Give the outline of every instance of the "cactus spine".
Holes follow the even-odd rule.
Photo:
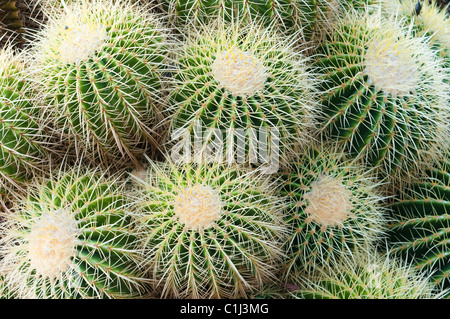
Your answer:
[[[286,221],[290,228],[290,235],[285,246],[288,258],[286,263],[285,276],[288,282],[300,272],[310,271],[318,267],[333,263],[342,258],[351,258],[355,251],[367,249],[384,234],[385,217],[381,202],[383,198],[379,193],[378,188],[380,184],[360,165],[352,164],[343,154],[321,146],[315,146],[303,152],[292,164],[291,168],[279,174],[280,180],[279,196],[286,198]]]
[[[192,138],[203,137],[200,153],[203,154],[208,147],[216,147],[221,160],[236,160],[237,156],[242,156],[240,163],[268,164],[266,158],[253,158],[257,142],[266,154],[274,154],[278,151],[282,162],[291,156],[295,144],[300,144],[306,141],[308,132],[314,121],[314,107],[316,103],[313,98],[314,88],[311,83],[311,77],[306,68],[306,58],[300,53],[294,50],[290,41],[277,35],[273,29],[266,29],[256,24],[245,24],[235,23],[225,25],[219,21],[204,26],[199,30],[192,31],[176,53],[174,82],[169,97],[171,117],[170,137],[172,143],[183,134],[188,134]]]
[[[389,225],[390,243],[393,251],[412,262],[416,268],[422,271],[434,271],[433,281],[437,286],[450,288],[450,220],[449,216],[450,208],[450,157],[448,156],[439,164],[426,170],[425,175],[419,180],[405,188],[392,204],[392,216],[396,220]]]
[[[179,166],[169,162],[165,163],[150,162],[147,178],[135,180],[139,183],[134,191],[138,205],[141,206],[141,226],[148,272],[155,281],[155,288],[160,288],[164,297],[185,298],[232,298],[245,297],[262,287],[263,283],[275,280],[279,261],[282,255],[281,242],[286,230],[283,224],[280,204],[270,190],[271,185],[266,181],[261,181],[255,173],[247,173],[238,169],[223,167],[215,165],[193,165]]]
[[[15,294],[20,298],[60,299],[75,298],[130,298],[140,296],[144,292],[143,277],[139,267],[140,251],[134,228],[133,218],[127,213],[127,204],[122,193],[122,187],[117,178],[108,178],[98,171],[74,169],[32,184],[28,196],[21,198],[16,204],[14,214],[6,215],[1,251],[3,257],[0,268],[5,275],[5,282],[10,292]]]
[[[34,55],[37,60],[34,64],[45,100],[50,107],[49,115],[58,126],[63,136],[67,137],[72,146],[78,153],[85,152],[87,156],[104,164],[125,165],[131,161],[138,166],[139,158],[150,146],[156,145],[152,129],[156,123],[157,105],[162,84],[161,79],[165,61],[166,45],[166,30],[162,28],[159,20],[149,13],[140,11],[125,1],[103,0],[96,0],[89,2],[76,2],[69,6],[65,12],[50,21],[48,27],[36,38]]]
[[[376,167],[382,177],[397,178],[412,170],[422,170],[424,163],[440,156],[438,151],[445,143],[445,138],[448,134],[448,116],[449,110],[447,103],[449,89],[445,81],[445,70],[430,48],[419,38],[414,37],[394,19],[386,19],[379,14],[353,14],[346,15],[336,26],[336,30],[328,39],[326,44],[318,48],[314,64],[320,73],[319,79],[323,80],[322,93],[323,118],[319,120],[322,128],[322,136],[336,142],[347,152],[351,153],[356,158],[363,159],[368,166]]]

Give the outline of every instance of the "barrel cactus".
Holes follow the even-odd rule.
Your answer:
[[[366,253],[360,254],[356,260],[344,259],[330,269],[318,269],[314,276],[300,279],[302,282],[299,289],[290,293],[288,296],[303,299],[441,299],[444,295],[441,291],[435,290],[429,280],[429,275],[419,273],[409,264],[392,256],[382,254],[375,252],[370,252],[372,255]]]
[[[294,50],[292,41],[277,34],[273,28],[264,28],[254,23],[247,24],[233,23],[228,25],[216,21],[191,32],[179,47],[175,55],[175,72],[169,97],[170,111],[170,143],[174,144],[180,138],[191,143],[198,151],[194,152],[204,160],[207,156],[208,150],[212,148],[218,150],[214,154],[219,161],[235,161],[239,163],[270,165],[274,162],[286,162],[296,146],[305,142],[314,121],[314,114],[316,103],[314,99],[315,90],[311,80],[311,76],[306,66],[306,58],[299,52]]]
[[[286,199],[286,222],[289,226],[290,234],[285,246],[287,257],[285,276],[287,282],[299,272],[309,272],[318,267],[333,263],[342,258],[351,258],[356,251],[367,249],[384,235],[386,221],[385,210],[381,204],[383,199],[379,189],[380,185],[363,166],[349,161],[343,154],[328,147],[314,146],[306,150],[291,164],[291,168],[279,173],[279,196]]]
[[[127,165],[131,163],[138,165],[140,156],[152,146],[156,145],[154,129],[162,84],[161,79],[166,57],[167,38],[166,32],[158,18],[149,12],[139,10],[126,1],[102,0],[86,2],[74,2],[62,13],[51,19],[43,32],[38,34],[34,42],[34,49],[30,56],[40,87],[41,95],[49,107],[48,116],[59,128],[61,136],[67,139],[67,144],[79,154],[83,153],[94,161],[103,164]]]
[[[123,195],[123,186],[117,177],[107,177],[99,171],[76,168],[66,171],[62,171],[47,179],[36,181],[30,188],[29,194],[19,199],[15,204],[14,213],[6,216],[3,226],[3,236],[0,249],[3,258],[0,262],[0,269],[5,275],[5,283],[9,291],[21,298],[55,299],[90,298],[130,298],[142,296],[147,290],[139,263],[141,255],[135,230],[134,220],[127,210],[129,206]]]
[[[47,130],[40,119],[40,107],[35,103],[30,83],[27,78],[26,67],[23,61],[23,56],[17,54],[9,47],[0,50],[0,195],[5,189],[14,188],[22,188],[27,181],[38,171],[46,168],[50,149],[49,139],[47,135]]]
[[[318,48],[313,64],[320,74],[322,96],[321,100],[323,115],[319,120],[323,138],[338,143],[340,147],[355,158],[362,159],[370,167],[376,168],[379,176],[388,178],[392,181],[414,175],[410,171],[421,170],[425,164],[439,157],[439,150],[445,143],[445,137],[449,134],[448,120],[449,108],[447,103],[449,88],[445,80],[445,71],[442,62],[420,37],[414,37],[409,29],[393,18],[388,19],[380,14],[350,13],[337,24],[335,32],[329,35],[325,44]]]
[[[271,186],[266,178],[261,179],[253,172],[248,173],[239,169],[217,165],[177,165],[172,162],[150,162],[146,178],[136,178],[137,184],[133,192],[139,211],[142,238],[146,262],[146,269],[155,282],[155,289],[161,289],[161,297],[178,298],[230,298],[247,297],[262,287],[264,283],[276,281],[279,262],[283,254],[281,244],[286,232],[282,216],[281,203],[272,193]]]
[[[434,270],[433,282],[438,286],[450,288],[450,221],[449,215],[450,209],[450,155],[439,165],[428,168],[424,177],[405,188],[403,192],[396,198],[392,205],[392,217],[396,220],[389,225],[390,232],[389,241],[393,251],[413,263],[416,268],[422,271]]]

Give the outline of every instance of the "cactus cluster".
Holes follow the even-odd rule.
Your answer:
[[[450,60],[448,7],[437,0],[113,0],[0,0],[0,298],[7,299],[282,299],[450,299],[449,201],[450,197]]]

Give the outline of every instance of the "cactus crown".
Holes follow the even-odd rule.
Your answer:
[[[188,228],[200,230],[206,229],[210,227],[219,219],[222,212],[222,205],[220,197],[210,186],[194,185],[194,186],[185,188],[176,196],[174,206],[174,213],[178,218],[181,223],[185,224]]]
[[[30,262],[30,267],[36,270],[36,272],[44,277],[53,278],[58,278],[61,273],[67,271],[72,259],[76,254],[75,246],[79,243],[78,238],[81,232],[77,227],[77,223],[72,212],[65,210],[58,210],[54,211],[46,211],[33,222],[27,237]]]
[[[377,38],[371,39],[366,50],[364,60],[365,69],[364,73],[368,75],[369,79],[368,83],[373,84],[376,88],[394,96],[404,96],[416,90],[420,80],[420,75],[417,69],[420,68],[419,63],[414,57],[414,47],[406,42],[392,37],[385,37],[384,35]]]
[[[326,175],[320,175],[317,180],[311,183],[310,191],[303,196],[308,201],[308,205],[305,209],[308,222],[313,221],[321,225],[324,229],[328,226],[338,226],[342,228],[343,223],[347,218],[353,207],[351,200],[352,193],[350,189],[346,188],[338,178]]]
[[[218,83],[230,91],[233,95],[238,96],[252,95],[258,91],[263,89],[268,76],[262,62],[249,51],[244,51],[233,46],[227,50],[217,53],[214,62],[211,67],[213,76],[217,81]]]

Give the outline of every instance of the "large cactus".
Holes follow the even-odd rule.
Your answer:
[[[245,297],[261,288],[264,283],[276,281],[281,254],[282,239],[286,233],[282,218],[280,201],[275,197],[267,180],[260,180],[256,174],[216,165],[191,165],[179,166],[169,162],[165,163],[151,162],[145,178],[136,178],[137,185],[133,191],[137,203],[141,208],[141,226],[139,233],[143,235],[143,239],[148,272],[155,282],[155,288],[161,288],[163,297],[185,298],[232,298]]]
[[[401,176],[411,176],[409,170],[420,170],[427,162],[439,156],[439,151],[448,135],[448,120],[449,108],[447,103],[449,88],[445,81],[446,74],[441,62],[421,38],[414,37],[407,29],[394,19],[386,19],[379,14],[354,14],[348,15],[337,24],[335,32],[329,36],[326,43],[318,49],[314,64],[320,74],[323,112],[324,116],[320,121],[324,137],[336,142],[347,152],[351,153],[356,158],[363,159],[368,166],[376,167],[382,177],[395,178]]]
[[[383,198],[380,194],[380,185],[361,165],[353,164],[341,153],[337,152],[330,148],[319,146],[314,146],[303,152],[292,164],[292,168],[279,174],[280,185],[279,195],[286,199],[286,221],[290,228],[290,235],[285,246],[288,258],[286,264],[285,275],[287,282],[299,272],[310,271],[317,267],[327,265],[345,257],[350,258],[356,251],[366,249],[383,236],[386,220],[385,212],[381,202]]]
[[[423,271],[434,270],[433,281],[437,286],[450,288],[450,220],[449,216],[450,210],[450,157],[448,156],[441,164],[427,169],[425,175],[420,180],[405,188],[392,204],[392,217],[396,220],[389,225],[391,249],[413,263],[415,267]]]
[[[40,119],[40,109],[36,104],[33,98],[32,90],[25,71],[25,66],[21,56],[16,55],[10,48],[6,48],[0,51],[0,193],[11,186],[20,187],[38,171],[45,168],[47,161],[49,152],[48,133]]]
[[[139,267],[140,253],[132,216],[128,212],[128,205],[122,194],[122,187],[117,178],[108,178],[98,171],[74,168],[68,171],[63,171],[50,178],[35,182],[30,189],[28,196],[24,196],[15,204],[14,213],[8,214],[4,223],[0,249],[3,258],[0,262],[2,273],[5,273],[5,283],[8,290],[19,298],[83,298],[127,298],[138,297],[145,292],[144,279]]]
[[[162,71],[164,67],[167,41],[165,30],[158,19],[151,12],[140,11],[126,1],[101,0],[86,2],[75,2],[62,14],[51,20],[47,28],[37,36],[32,56],[38,80],[41,84],[42,95],[49,107],[49,116],[59,128],[62,135],[66,137],[78,153],[84,152],[95,161],[108,164],[126,165],[131,162],[137,165],[140,156],[148,149],[156,144],[153,129],[156,124],[157,104],[160,96]]]
[[[225,26],[220,21],[206,25],[190,34],[176,53],[174,83],[168,100],[171,105],[171,137],[173,142],[183,134],[188,134],[190,139],[200,139],[202,149],[197,152],[197,156],[210,147],[217,148],[216,156],[223,156],[218,160],[232,160],[244,163],[267,164],[273,160],[287,162],[295,146],[306,141],[309,129],[313,123],[315,102],[312,96],[314,89],[311,82],[311,76],[306,67],[305,58],[301,53],[294,50],[292,41],[279,36],[272,28],[266,29],[257,24],[247,24],[233,23]]]

